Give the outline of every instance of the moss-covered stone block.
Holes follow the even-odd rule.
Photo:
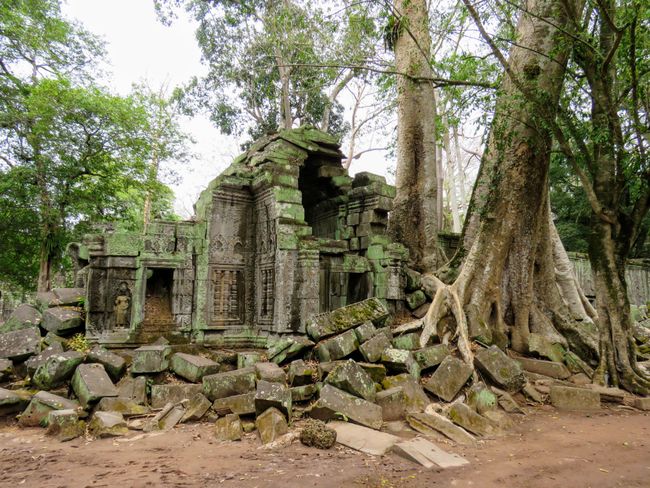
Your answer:
[[[315,340],[319,340],[327,337],[347,330],[360,325],[368,321],[375,323],[385,319],[389,314],[383,302],[375,298],[371,298],[335,310],[330,312],[317,315],[307,324],[307,331],[311,338]]]
[[[197,383],[201,382],[203,377],[210,374],[214,374],[219,372],[220,364],[210,359],[204,357],[183,353],[175,353],[171,358],[170,365],[171,369],[174,373],[190,382]]]
[[[217,399],[246,393],[255,390],[256,382],[256,373],[254,367],[250,367],[233,371],[204,376],[203,379],[203,394],[212,401]]]
[[[27,426],[34,427],[41,426],[46,427],[49,413],[54,410],[68,410],[66,409],[77,410],[79,407],[79,402],[75,401],[45,391],[41,391],[34,395],[24,412],[20,415],[19,422],[21,426]]]
[[[92,364],[81,364],[76,369],[72,379],[72,387],[77,397],[84,408],[88,407],[92,403],[99,401],[102,397],[118,397],[118,391],[113,384],[110,378],[101,364],[94,363]]]
[[[451,356],[447,356],[438,367],[432,376],[424,385],[425,389],[445,401],[451,402],[472,375],[473,368],[461,360]]]
[[[32,383],[38,388],[45,390],[49,390],[64,385],[72,376],[75,370],[84,360],[84,355],[75,351],[67,351],[67,352],[56,354],[48,358],[46,362],[38,367],[32,379]]]
[[[325,383],[362,398],[370,402],[374,402],[376,395],[375,383],[367,372],[353,360],[348,360],[339,364],[330,372],[325,381]]]
[[[77,411],[72,409],[68,409],[64,410],[59,410],[51,411],[48,416],[48,428],[45,435],[51,436],[62,442],[71,440],[81,436],[85,433],[86,425],[84,421],[79,419]]]
[[[480,350],[475,354],[474,361],[477,368],[485,375],[497,386],[510,392],[515,392],[521,389],[526,381],[522,366],[516,361],[508,356],[498,347],[494,345],[488,348]]]

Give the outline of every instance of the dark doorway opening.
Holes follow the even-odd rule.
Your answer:
[[[299,189],[302,194],[302,202],[305,214],[305,220],[312,228],[312,234],[317,237],[335,239],[336,235],[339,202],[334,199],[343,193],[332,182],[330,177],[320,176],[319,168],[330,166],[324,161],[312,157],[307,159],[300,169],[299,180]]]
[[[161,268],[149,268],[147,271],[149,275],[146,282],[145,307],[145,323],[150,324],[162,324],[172,322],[172,311],[171,307],[172,301],[173,269]]]
[[[369,273],[350,273],[348,276],[348,283],[347,304],[357,303],[370,297],[370,293],[371,287]]]

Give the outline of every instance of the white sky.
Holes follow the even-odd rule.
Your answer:
[[[152,0],[66,0],[62,10],[67,17],[77,19],[91,32],[102,37],[107,43],[108,60],[112,72],[107,83],[111,88],[121,94],[126,94],[130,91],[132,84],[146,80],[150,86],[155,88],[166,83],[171,87],[182,84],[194,76],[206,72],[200,61],[200,51],[194,38],[195,24],[183,13],[168,27],[160,23],[157,19]],[[183,126],[196,142],[194,150],[198,157],[185,167],[176,168],[181,180],[172,186],[176,195],[175,209],[183,218],[193,214],[192,206],[201,190],[215,177],[229,165],[230,161],[240,153],[240,141],[223,135],[204,117],[184,120]],[[386,174],[388,165],[381,153],[371,153],[353,162],[352,173],[363,171]]]

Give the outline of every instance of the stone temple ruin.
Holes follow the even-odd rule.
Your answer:
[[[403,268],[409,253],[402,244],[394,242],[385,233],[395,191],[381,176],[363,172],[351,178],[341,164],[342,154],[334,137],[311,128],[300,128],[264,137],[238,158],[203,191],[195,205],[195,218],[183,222],[153,221],[146,234],[114,232],[86,236],[78,249],[78,263],[86,290],[86,337],[105,345],[142,344],[162,335],[170,341],[235,346],[263,346],[269,335],[305,332],[306,321],[315,315],[372,297],[381,298],[393,313],[401,308],[405,298]]]

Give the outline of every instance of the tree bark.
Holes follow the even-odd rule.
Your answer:
[[[397,240],[405,244],[410,252],[411,267],[421,271],[433,271],[437,263],[437,202],[438,198],[436,170],[435,113],[434,89],[431,83],[417,83],[406,77],[399,77],[397,81],[398,97],[398,122],[396,184],[396,194],[389,224],[390,233]],[[429,61],[431,41],[429,27],[427,5],[424,0],[395,0],[395,8],[401,17],[398,37],[395,43],[395,54],[396,70],[417,77],[432,77]]]
[[[455,233],[459,233],[461,229],[460,213],[456,191],[456,186],[458,182],[454,173],[454,168],[455,156],[452,152],[449,134],[449,129],[446,116],[444,116],[442,125],[443,145],[447,160],[447,179],[448,183],[450,207],[452,218],[452,231]]]

